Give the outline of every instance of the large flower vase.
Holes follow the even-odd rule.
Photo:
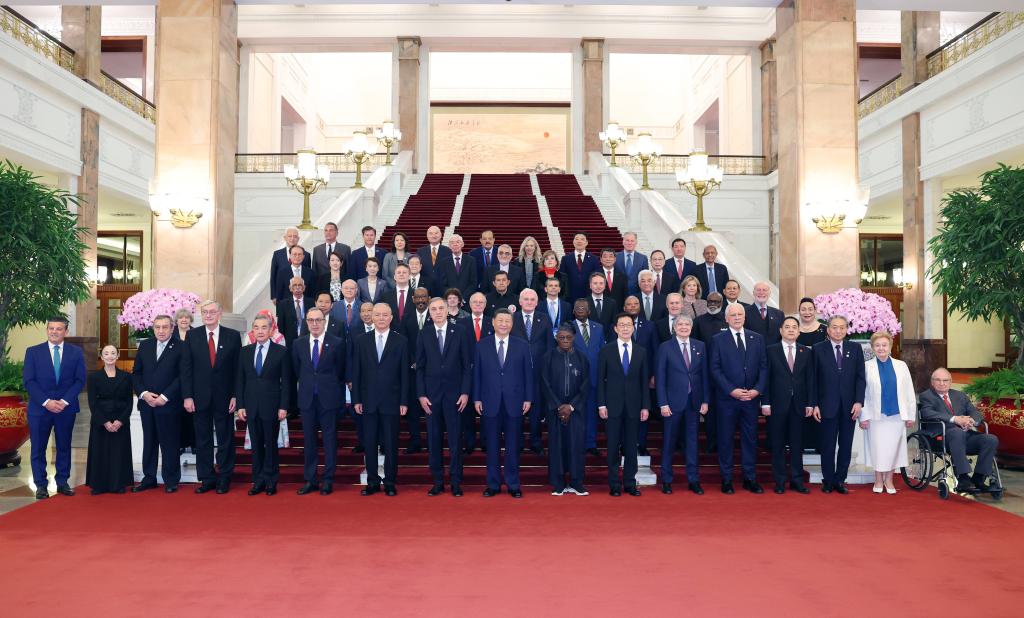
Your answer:
[[[1014,399],[1005,398],[990,402],[986,399],[978,406],[988,424],[989,432],[997,436],[999,440],[998,459],[1001,464],[1017,467],[1024,467],[1024,411],[1018,408]]]
[[[29,430],[27,418],[27,405],[20,392],[0,392],[0,469],[11,465],[18,466],[21,462],[21,457],[17,450],[29,439]]]

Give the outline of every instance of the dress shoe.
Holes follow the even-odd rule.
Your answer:
[[[956,493],[970,493],[974,491],[975,487],[970,476],[967,474],[962,474],[957,477],[957,483],[955,489]]]
[[[596,457],[600,457],[600,451],[596,448],[590,448],[586,450],[587,454],[592,455]]]
[[[360,454],[365,452],[365,448],[360,445],[358,445],[353,448],[353,453],[355,453]]]
[[[881,486],[876,485],[872,487],[872,492],[878,494],[884,493],[883,492],[883,487]]]
[[[392,497],[397,495],[397,488],[393,485],[384,485],[384,492],[386,496]]]
[[[763,488],[759,484],[756,480],[744,479],[742,486],[745,490],[755,494],[763,494],[764,492]]]
[[[989,487],[986,485],[987,477],[986,475],[978,473],[974,473],[970,478],[971,482],[978,490],[983,491],[988,491]]]
[[[500,493],[500,489],[493,489],[489,487],[483,491],[483,496],[487,498],[495,496]]]
[[[802,482],[796,481],[790,481],[790,489],[791,489],[801,494],[808,494],[810,490],[805,486],[804,486]]]
[[[320,491],[320,495],[325,495],[323,496],[329,495],[333,492],[333,488],[332,483],[326,482],[321,485]]]
[[[723,481],[721,486],[721,490],[723,494],[731,495],[735,493],[732,481]]]
[[[176,493],[178,489],[178,485],[165,485],[165,493],[171,494],[172,493]]]
[[[195,488],[195,494],[203,494],[213,490],[217,487],[215,483],[204,482]]]
[[[157,484],[154,482],[143,482],[131,488],[131,492],[136,493],[156,488]]]
[[[885,492],[890,495],[893,495],[897,493],[897,490],[893,487],[885,487]]]
[[[630,487],[625,489],[626,493],[632,496],[638,497],[642,495],[641,491],[638,487],[634,486],[635,487]]]
[[[781,495],[785,493],[785,488],[784,483],[776,483],[773,490],[775,494],[777,494]]]
[[[522,498],[523,496],[521,489],[516,488],[518,489],[511,489],[507,492],[514,498]]]
[[[296,493],[299,495],[305,495],[318,490],[318,485],[315,483],[306,482]]]
[[[833,487],[831,483],[827,482],[823,482],[822,484],[821,491],[824,493],[828,494],[832,493],[833,489]]]
[[[277,489],[276,485],[271,485],[267,487],[266,491],[266,495],[268,496],[272,496],[276,494],[277,493]]]
[[[662,486],[662,493],[666,494],[670,494],[674,493],[672,488],[671,483],[663,483]]]
[[[47,499],[49,496],[49,494],[46,487],[38,487],[35,493],[35,498],[38,500],[43,499]]]
[[[566,489],[566,493],[570,493],[574,494],[578,496],[588,496],[589,492],[584,486],[580,485],[575,487],[571,486]]]
[[[704,495],[704,490],[699,482],[692,482],[688,484],[688,489],[692,492],[697,495]]]
[[[228,493],[230,490],[230,486],[228,483],[224,483],[217,486],[216,490],[216,494],[220,494],[220,495]]]
[[[69,485],[65,484],[57,485],[57,493],[61,495],[70,497],[75,495],[75,492],[71,489]]]
[[[428,496],[436,496],[444,493],[444,485],[434,485],[427,493]]]
[[[253,484],[251,488],[249,489],[247,493],[250,497],[266,491],[266,487],[265,484],[260,483],[258,484]]]
[[[639,457],[640,456],[649,456],[650,454],[647,448],[645,447],[639,447],[637,452]]]
[[[622,492],[620,488],[616,487],[612,487],[609,492],[610,496],[617,497],[621,496]]]
[[[845,495],[849,493],[849,491],[845,483],[839,482],[841,483],[835,483],[833,488],[835,492],[840,494]]]
[[[565,494],[566,493],[564,488],[554,488],[551,492],[552,497],[553,496],[561,496]]]
[[[365,496],[369,496],[380,491],[380,485],[372,486],[368,485],[360,491],[360,495]]]
[[[461,486],[457,485],[453,485],[451,488],[451,492],[453,497],[463,497],[463,492]]]

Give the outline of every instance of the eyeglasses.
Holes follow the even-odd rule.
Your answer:
[[[324,323],[325,321],[324,319],[320,318],[306,318],[306,322],[311,324],[315,324]]]

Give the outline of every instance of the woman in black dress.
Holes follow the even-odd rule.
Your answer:
[[[133,484],[132,452],[129,422],[132,409],[132,382],[130,374],[117,368],[118,350],[114,345],[106,345],[101,352],[104,367],[88,375],[88,399],[91,415],[91,421],[87,460],[86,484],[90,487],[93,495],[110,492],[123,494],[126,486]]]
[[[812,348],[816,343],[823,341],[827,338],[827,327],[818,320],[816,307],[813,298],[805,297],[800,300],[798,310],[800,331],[796,342]],[[812,417],[804,418],[802,437],[802,441],[805,451],[817,451],[820,438],[820,423]]]

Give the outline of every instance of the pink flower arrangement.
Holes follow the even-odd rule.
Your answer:
[[[136,293],[125,301],[121,313],[117,319],[120,324],[127,324],[137,332],[147,331],[152,327],[154,318],[159,315],[167,315],[173,317],[176,311],[183,308],[193,312],[200,299],[196,294],[175,289],[165,288],[159,288]]]
[[[902,328],[889,301],[878,294],[864,292],[855,288],[845,288],[830,294],[818,295],[814,300],[818,313],[826,320],[837,315],[845,316],[849,321],[849,334],[871,333],[883,330],[894,336],[901,332]]]

